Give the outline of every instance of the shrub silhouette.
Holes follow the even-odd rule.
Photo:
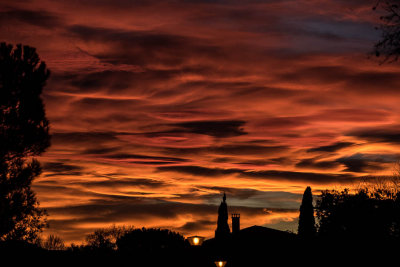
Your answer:
[[[54,235],[50,235],[43,241],[42,246],[43,248],[49,250],[63,250],[65,249],[65,245],[63,240],[59,237]]]
[[[103,228],[95,230],[94,232],[88,235],[87,235],[86,239],[87,245],[90,249],[99,250],[113,250],[117,249],[116,241],[128,232],[134,229],[134,228],[130,226],[126,226],[118,227],[114,225],[108,228]]]
[[[128,232],[122,236],[117,240],[117,244],[118,250],[126,252],[127,251],[136,251],[151,252],[163,250],[176,250],[184,248],[186,246],[186,242],[183,236],[178,233],[165,229],[161,229],[151,228],[147,229],[143,228],[141,229],[135,229]]]

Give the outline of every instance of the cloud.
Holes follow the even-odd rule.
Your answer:
[[[291,165],[292,161],[292,159],[288,157],[281,157],[277,158],[264,159],[254,160],[248,160],[240,162],[236,162],[236,159],[222,158],[218,158],[213,161],[217,162],[232,162],[236,164],[245,165],[261,166],[272,165],[281,165],[279,166]]]
[[[215,226],[215,221],[213,220],[197,220],[199,221],[194,221],[186,222],[185,224],[178,228],[179,231],[186,232],[197,232],[206,228],[207,230],[207,228]]]
[[[90,54],[105,62],[116,64],[123,64],[145,66],[153,64],[162,64],[179,66],[194,56],[199,57],[218,57],[221,53],[217,47],[200,39],[191,37],[152,31],[126,30],[98,27],[92,27],[81,25],[73,25],[68,30],[71,35],[87,42],[97,42],[110,45],[108,51],[91,51]]]
[[[275,170],[268,170],[258,171],[230,168],[232,169],[211,168],[196,166],[170,166],[166,167],[158,167],[157,172],[174,172],[187,174],[195,176],[212,177],[218,177],[230,175],[238,175],[242,177],[257,179],[262,179],[274,181],[306,182],[320,184],[329,184],[336,183],[343,184],[350,183],[357,181],[357,177],[347,174],[332,174],[312,172],[281,171]]]
[[[358,178],[351,175],[343,174],[331,174],[323,173],[305,172],[283,171],[278,171],[273,170],[269,171],[248,171],[241,174],[242,177],[246,177],[258,179],[274,180],[278,180],[296,182],[305,182],[319,184],[347,184],[352,183],[358,180]]]
[[[242,171],[238,169],[227,169],[213,168],[209,168],[197,166],[169,166],[167,167],[158,167],[157,170],[159,172],[177,172],[182,173],[199,176],[210,177],[218,177],[232,174],[236,174]]]
[[[307,150],[307,152],[335,152],[341,150],[341,149],[350,147],[354,145],[354,143],[350,142],[338,142],[331,145],[323,146],[312,148]]]
[[[341,85],[341,88],[350,88],[353,93],[367,92],[371,94],[378,94],[383,92],[377,89],[380,89],[387,93],[395,93],[399,83],[396,73],[392,71],[378,70],[358,71],[346,66],[338,65],[334,66],[326,65],[322,65],[316,66],[296,69],[292,72],[283,74],[278,78],[285,80],[285,81],[300,82],[304,84],[319,84],[324,86],[331,85]],[[384,83],[385,87],[381,87]],[[337,89],[340,91],[344,89]]]
[[[89,148],[83,151],[82,150],[82,154],[95,154],[93,155],[105,154],[112,153],[117,151],[120,149],[117,147],[98,147],[94,148]]]
[[[112,178],[114,179],[110,179],[102,181],[84,181],[76,183],[74,184],[78,184],[84,186],[85,188],[96,187],[109,187],[107,188],[114,187],[129,187],[136,186],[142,188],[160,188],[168,185],[168,184],[162,181],[154,180],[155,179],[139,178]]]
[[[218,146],[213,146],[194,148],[167,148],[165,152],[180,155],[184,155],[207,154],[230,155],[246,155],[271,156],[280,154],[288,151],[290,147],[286,146],[277,146],[269,145],[271,146],[248,144],[230,144],[226,145]]]
[[[9,8],[8,10],[0,12],[0,16],[2,23],[11,23],[11,21],[16,20],[25,23],[29,25],[33,25],[45,28],[50,29],[56,28],[61,26],[65,23],[60,17],[53,13],[43,10],[31,10],[27,9]]]
[[[45,162],[43,165],[43,169],[46,173],[47,178],[48,177],[50,176],[65,175],[78,176],[82,174],[84,168],[78,165],[75,165],[71,164],[60,161],[58,162]]]
[[[213,136],[219,138],[238,136],[246,134],[246,133],[242,127],[245,123],[245,121],[235,120],[231,120],[227,121],[195,121],[179,123],[173,125],[179,127],[180,127],[187,131],[191,133],[203,134]]]
[[[395,163],[399,157],[393,154],[366,154],[359,153],[337,159],[337,162],[341,163],[346,166],[345,171],[354,172],[370,172],[379,171],[387,168],[382,163]]]
[[[135,79],[135,76],[139,75],[132,72],[126,71],[118,71],[106,70],[104,71],[93,72],[87,73],[74,73],[57,76],[57,80],[61,80],[67,82],[74,87],[72,89],[78,91],[78,89],[83,89],[86,91],[96,91],[104,87],[111,91],[120,91],[129,87],[131,87]]]
[[[129,160],[133,159],[150,160],[154,160],[172,162],[186,162],[187,160],[185,159],[173,157],[169,157],[153,156],[144,155],[130,154],[110,154],[104,156],[105,158],[114,159],[118,159]]]
[[[357,137],[361,139],[367,140],[375,142],[384,142],[398,144],[400,143],[400,127],[397,125],[389,125],[391,126],[383,127],[374,127],[358,129],[351,131],[346,135],[350,136],[354,136]]]
[[[109,141],[113,141],[118,140],[117,135],[121,133],[113,132],[91,132],[87,131],[89,132],[56,132],[52,134],[52,138],[54,142],[63,143],[90,143],[90,144],[94,143],[98,144],[105,143]]]
[[[126,92],[132,93],[136,91],[138,96],[142,95],[146,95],[146,90],[151,90],[151,93],[156,93],[152,87],[157,83],[166,83],[184,73],[190,73],[201,71],[198,69],[184,68],[180,69],[162,70],[142,68],[127,70],[111,69],[92,71],[63,73],[54,75],[52,78],[55,82],[61,82],[69,86],[62,88],[63,91],[76,93],[91,92],[98,92],[101,90],[113,95],[117,95]],[[120,98],[119,100],[125,100]]]
[[[306,158],[308,159],[303,159],[297,163],[296,164],[295,166],[298,168],[317,169],[325,170],[328,169],[333,169],[339,167],[340,165],[338,162],[334,161],[319,161],[315,159],[311,158]]]

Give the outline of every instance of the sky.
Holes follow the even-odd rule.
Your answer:
[[[400,120],[399,67],[398,63],[384,64],[370,54],[379,38],[379,11],[371,10],[376,0],[201,0],[112,0],[31,0],[0,1],[0,41],[33,46],[52,72],[42,95],[51,125],[52,145],[40,158],[44,173],[35,180],[33,186],[42,207],[47,208],[49,225],[43,235],[56,234],[68,242],[82,243],[86,234],[97,228],[122,225],[168,228],[187,236],[194,235],[213,237],[216,226],[218,206],[225,191],[230,213],[241,213],[241,228],[258,225],[296,232],[299,206],[305,186],[311,186],[315,195],[325,189],[337,189],[358,185],[367,178],[391,175],[400,155]]]

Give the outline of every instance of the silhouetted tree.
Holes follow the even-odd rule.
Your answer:
[[[40,61],[39,57],[34,48],[27,46],[18,45],[14,47],[5,43],[0,43],[0,240],[20,240],[33,241],[46,224],[44,219],[45,211],[39,208],[39,204],[34,193],[31,189],[32,180],[41,173],[40,163],[32,157],[42,154],[50,144],[49,137],[49,123],[45,115],[44,106],[40,96],[44,85],[49,75],[45,63]]]
[[[319,229],[318,234],[322,237],[327,237],[331,239],[351,239],[355,241],[372,240],[391,240],[400,238],[400,197],[399,193],[394,194],[389,190],[362,188],[351,194],[348,189],[342,191],[330,190],[323,191],[321,196],[317,202],[316,209],[317,217],[319,221]]]
[[[117,241],[118,250],[122,251],[139,252],[151,252],[163,250],[178,250],[183,248],[187,245],[184,237],[178,233],[165,229],[145,228],[140,229],[135,229],[128,232],[119,238]]]
[[[311,187],[308,186],[305,190],[303,195],[302,202],[300,209],[299,221],[298,230],[298,234],[301,238],[306,239],[310,239],[314,237],[315,237],[316,233],[314,214],[313,199]]]
[[[42,247],[48,250],[63,250],[65,249],[65,245],[63,240],[59,237],[54,235],[50,235],[43,241],[42,246]]]
[[[375,44],[375,52],[376,56],[384,56],[384,61],[390,60],[391,61],[397,61],[400,55],[400,4],[400,0],[378,0],[374,8],[381,7],[385,13],[385,14],[380,17],[381,23],[380,28],[382,35],[380,41]]]
[[[114,225],[108,228],[103,228],[95,230],[93,233],[89,234],[86,238],[87,245],[92,249],[99,250],[113,250],[117,249],[117,247],[116,243],[118,239],[127,233],[133,230],[134,228],[130,226],[124,226],[118,227]]]

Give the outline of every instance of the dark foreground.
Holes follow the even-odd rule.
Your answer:
[[[400,247],[398,243],[393,241],[384,243],[382,241],[366,240],[362,242],[350,241],[323,242],[316,240],[309,242],[277,242],[270,245],[266,239],[264,245],[258,242],[243,244],[227,244],[223,247],[217,247],[213,244],[205,244],[201,247],[187,247],[178,249],[166,248],[150,251],[145,251],[138,249],[134,251],[69,250],[63,251],[49,251],[30,245],[19,243],[0,243],[0,266],[127,266],[131,267],[138,266],[179,266],[210,267],[215,266],[215,260],[227,260],[227,267],[242,266],[349,266],[390,266],[397,266],[399,261]]]

